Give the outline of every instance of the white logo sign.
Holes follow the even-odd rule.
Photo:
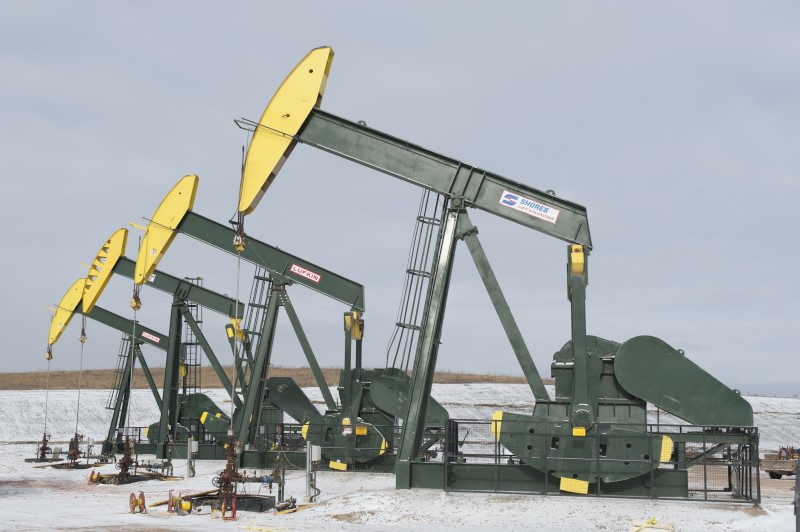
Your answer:
[[[144,330],[141,334],[142,337],[146,339],[150,340],[155,343],[160,343],[160,338],[145,331]]]
[[[508,191],[504,190],[499,202],[502,205],[554,224],[555,224],[560,213],[559,210],[545,205],[533,200]]]
[[[293,263],[290,268],[290,272],[294,273],[300,276],[308,279],[316,283],[319,283],[321,279],[321,275],[318,274],[299,266]]]

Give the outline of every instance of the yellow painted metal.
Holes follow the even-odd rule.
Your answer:
[[[139,249],[134,276],[134,282],[138,285],[144,284],[153,272],[176,235],[175,230],[187,213],[193,206],[199,178],[194,174],[182,177],[162,201],[149,223]]]
[[[348,417],[344,417],[341,422],[342,425],[345,426],[350,426],[351,424],[351,419]]]
[[[206,420],[209,414],[209,412],[203,412],[200,419],[201,423],[201,424],[205,424],[205,420]]]
[[[347,465],[348,464],[337,461],[330,461],[329,464],[329,468],[332,469],[342,471],[346,471],[347,469]]]
[[[306,422],[302,427],[301,432],[303,439],[306,440],[307,438],[307,434],[309,427],[309,423],[311,422]]]
[[[573,427],[572,430],[572,435],[575,437],[585,437],[586,435],[586,431],[585,427]]]
[[[319,108],[324,93],[334,54],[330,47],[322,47],[313,50],[303,58],[282,83],[267,106],[255,131],[246,155],[244,170],[240,187],[239,204],[239,213],[248,214],[252,212],[280,170],[296,143],[293,137],[298,132],[313,108]]]
[[[585,270],[585,256],[583,246],[574,244],[570,245],[570,254],[571,258],[570,262],[571,266],[571,272],[574,274],[583,274]]]
[[[235,333],[237,341],[241,342],[245,342],[247,338],[245,331],[241,329],[241,319],[230,318],[231,326],[225,328],[229,339],[233,338]]]
[[[560,478],[560,490],[572,493],[581,494],[587,494],[588,492],[589,482],[577,479],[567,478]]]
[[[355,429],[356,436],[366,436],[368,433],[368,427],[365,425],[357,425]]]
[[[388,447],[388,445],[385,439],[382,439],[382,443],[380,448],[380,452],[379,455],[384,455]]]
[[[494,412],[492,416],[491,431],[492,435],[494,436],[496,441],[500,442],[501,424],[502,426],[503,411],[499,410]]]
[[[672,456],[673,448],[673,439],[666,435],[662,435],[662,439],[660,455],[659,461],[663,463],[665,462],[669,462]]]
[[[345,313],[344,319],[345,323],[345,330],[350,332],[352,339],[357,340],[363,340],[364,322],[360,313],[356,311],[351,312]]]
[[[124,255],[125,251],[128,233],[128,229],[120,228],[112,234],[100,249],[90,267],[83,293],[82,306],[84,314],[89,313],[93,308],[97,300],[108,283],[113,273],[113,269],[120,257]]]
[[[55,313],[51,321],[48,344],[55,344],[66,327],[72,318],[75,311],[83,296],[84,288],[86,282],[86,278],[81,278],[74,283],[67,291],[56,308]]]

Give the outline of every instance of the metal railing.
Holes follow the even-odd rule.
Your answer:
[[[518,456],[509,451],[493,433],[491,420],[450,420],[443,448],[445,490],[462,491],[527,492],[548,495],[570,493],[569,481],[565,490],[564,478],[579,481],[584,494],[592,496],[650,498],[674,498],[713,501],[760,503],[760,489],[758,453],[758,431],[756,427],[703,427],[688,425],[604,424],[597,430],[591,430],[585,438],[564,437],[564,430],[555,428],[555,424],[501,421],[504,438],[531,442],[526,456]],[[643,449],[638,457],[633,451],[626,454],[625,446],[630,447]],[[569,454],[563,450],[568,444],[573,446]],[[668,438],[663,450],[661,441],[664,436]]]

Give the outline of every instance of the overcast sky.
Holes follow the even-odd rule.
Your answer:
[[[0,19],[0,159],[2,163],[2,371],[44,370],[50,307],[56,303],[115,229],[151,216],[167,191],[186,173],[200,175],[195,211],[225,224],[236,209],[243,134],[232,119],[257,119],[282,80],[311,48],[330,44],[336,53],[322,108],[388,133],[586,206],[593,239],[587,300],[588,333],[620,342],[642,334],[659,336],[726,384],[748,393],[799,393],[797,322],[800,317],[796,205],[800,190],[800,7],[796,2],[609,3],[579,2],[338,3],[100,2],[5,2]],[[298,146],[247,224],[247,233],[366,285],[365,364],[381,368],[395,318],[420,189],[306,146]],[[552,355],[571,337],[565,275],[566,243],[475,210],[470,214],[540,372],[549,377]],[[437,368],[457,371],[522,374],[466,250],[459,247]],[[321,365],[342,366],[344,306],[296,285],[289,291]],[[207,287],[233,295],[237,292],[236,259],[180,236],[158,268],[177,276],[203,275]],[[90,320],[83,367],[115,367],[120,334]],[[51,369],[78,369],[80,321],[76,318],[55,347]],[[170,298],[145,287],[140,323],[166,333]],[[304,358],[284,316],[272,360],[279,365],[304,365]],[[98,305],[130,318],[131,281],[115,277]],[[223,361],[229,361],[221,317],[207,311],[203,328]],[[246,299],[252,270],[244,268],[239,290]],[[135,257],[139,232],[132,230],[126,255]],[[150,365],[161,365],[162,352],[147,349]]]

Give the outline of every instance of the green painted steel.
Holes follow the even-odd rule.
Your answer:
[[[218,416],[210,412],[209,415],[203,418],[203,414],[201,412],[201,419],[203,424],[208,432],[228,435],[227,432],[230,427],[230,417],[226,414],[220,412]]]
[[[434,266],[434,274],[429,287],[429,296],[425,306],[426,314],[414,364],[411,391],[406,407],[405,422],[397,454],[396,471],[396,488],[407,489],[413,486],[411,466],[422,444],[427,405],[430,397],[435,369],[442,323],[452,270],[459,216],[463,209],[453,207],[446,216],[441,238],[437,250]]]
[[[187,305],[184,303],[180,305],[180,309],[184,322],[190,327],[202,349],[213,368],[224,389],[230,397],[232,390],[232,386],[230,380],[224,370],[211,347]],[[235,392],[231,398],[237,408],[241,405],[241,400]]]
[[[102,453],[105,455],[111,454],[115,446],[115,436],[120,428],[124,427],[130,390],[130,378],[135,352],[138,351],[138,345],[130,340],[130,335],[127,339],[129,347],[127,354],[125,366],[120,380],[108,433],[106,439],[103,444]]]
[[[292,417],[297,423],[302,424],[321,417],[321,415],[314,405],[292,378],[286,377],[269,377],[266,382],[267,398],[270,404]]]
[[[363,379],[367,379],[369,383],[369,397],[372,403],[380,410],[400,419],[407,414],[407,400],[410,395],[411,381],[410,377],[400,370],[395,368],[390,368],[386,370],[376,370],[360,377]],[[426,409],[425,427],[444,427],[449,417],[447,410],[431,396]]]
[[[279,304],[279,300],[285,293],[282,285],[273,285],[269,300],[261,336],[261,340],[258,344],[253,365],[250,369],[250,379],[244,401],[235,421],[237,426],[233,429],[239,442],[250,442],[257,432],[253,430],[257,425],[257,416],[263,403],[266,380],[272,352],[273,342]]]
[[[322,395],[328,409],[333,410],[336,406],[329,388],[300,322],[289,297],[288,293],[285,293],[284,303],[283,306],[290,320],[292,326],[314,376]]]
[[[162,334],[142,325],[137,321],[135,322],[96,305],[90,312],[86,314],[86,317],[129,335],[134,332],[134,323],[137,342],[142,342],[162,350],[167,350],[168,337]],[[80,305],[76,308],[75,312],[79,314],[84,314]]]
[[[549,396],[545,388],[541,377],[536,367],[499,284],[477,236],[479,230],[470,222],[469,215],[465,212],[460,215],[464,219],[461,223],[465,226],[465,230],[456,236],[464,240],[471,255],[512,348],[534,396],[537,401],[549,400]]]
[[[137,346],[136,352],[138,360],[153,396],[158,409],[162,409],[162,400],[157,386],[147,363],[141,351]]]
[[[572,264],[571,257],[567,264],[568,278],[568,292],[571,305],[571,325],[573,356],[573,387],[571,395],[571,409],[569,418],[572,425],[576,427],[588,428],[595,420],[595,410],[596,404],[590,404],[587,361],[586,333],[586,310],[585,306],[586,292],[586,279],[585,274],[572,273],[571,268]],[[593,396],[591,401],[596,401]]]
[[[647,434],[645,425],[615,423],[605,420],[587,429],[586,436],[572,436],[572,426],[564,421],[559,409],[549,408],[547,418],[542,413],[541,409],[532,416],[504,412],[500,428],[500,443],[527,464],[541,471],[548,471],[558,478],[576,479],[591,483],[596,482],[598,477],[604,482],[609,483],[628,480],[646,473],[657,466],[662,444],[662,434]],[[670,446],[668,456],[673,452]]]
[[[174,447],[186,443],[190,435],[189,427],[179,422],[191,420],[199,424],[204,414],[208,414],[204,425],[219,444],[226,442],[229,418],[212,399],[201,393],[194,393],[185,395],[180,414],[181,418],[175,427],[169,430],[167,439],[161,439],[160,421],[152,424],[148,428],[147,437],[150,442],[155,444],[157,451],[160,447],[164,447],[165,457],[169,457],[169,452],[174,452]],[[173,453],[171,457],[177,457]]]
[[[616,353],[615,368],[616,376],[623,387],[631,393],[691,423],[701,425],[753,426],[752,406],[736,391],[729,388],[684,356],[683,352],[676,350],[660,339],[650,336],[639,336],[624,342]]]
[[[582,244],[588,248],[592,247],[586,208],[577,204],[442,155],[360,124],[352,122],[319,109],[314,109],[297,135],[297,140],[452,198],[463,198],[468,205],[502,217],[568,242]]]
[[[245,249],[241,254],[242,259],[265,268],[270,271],[350,306],[353,310],[364,311],[364,290],[362,285],[249,236],[247,236]],[[176,230],[182,233],[232,254],[237,254],[233,242],[236,231],[193,212],[189,211]]]
[[[447,489],[455,491],[480,491],[484,492],[503,491],[525,492],[540,494],[560,494],[559,479],[551,475],[547,475],[525,464],[486,464],[452,463],[447,468]],[[619,485],[602,484],[600,489],[603,496],[663,498],[688,498],[688,471],[681,470],[655,469],[652,475],[645,475]],[[442,489],[442,474],[440,464],[415,463],[415,478],[421,479],[418,487]],[[597,496],[597,491],[593,485],[588,496]]]
[[[157,435],[165,434],[165,439],[157,442],[155,449],[159,458],[165,458],[168,451],[168,440],[174,441],[178,434],[178,425],[181,418],[179,396],[177,386],[177,378],[181,361],[180,344],[180,323],[183,318],[192,329],[226,390],[230,390],[230,383],[204,335],[191,316],[186,305],[186,301],[194,303],[229,317],[242,317],[244,312],[244,304],[234,299],[156,269],[147,284],[173,296],[169,337],[136,323],[136,339],[167,351],[167,358],[165,364],[165,378],[163,388],[163,399],[159,396],[144,357],[140,356],[141,364],[161,412],[158,428],[152,431]],[[133,322],[96,306],[87,316],[127,333],[134,331]],[[118,260],[113,269],[114,273],[131,279],[134,277],[135,262],[123,256]],[[234,394],[234,403],[240,403],[239,397]]]
[[[122,452],[122,441],[116,442],[115,435],[125,426],[130,396],[130,378],[134,360],[138,359],[158,409],[162,409],[162,400],[160,394],[144,357],[137,342],[131,342],[131,335],[126,335],[130,346],[124,369],[120,380],[108,433],[102,447],[102,454],[108,454],[115,452]],[[95,306],[91,312],[95,312],[99,308]]]
[[[175,441],[177,436],[179,415],[178,410],[178,391],[181,338],[182,333],[180,305],[182,301],[174,295],[170,316],[170,333],[165,366],[164,384],[162,390],[162,405],[158,432],[159,438],[156,445],[156,456],[159,460],[168,458],[168,441]]]
[[[385,442],[391,441],[392,433],[384,434],[381,427],[357,418],[350,418],[342,413],[323,416],[313,420],[309,423],[306,434],[307,441],[322,447],[323,454],[328,460],[346,465],[347,469],[351,469],[355,463],[368,463],[384,455]],[[349,422],[344,423],[345,418],[349,418]]]
[[[183,279],[173,276],[162,271],[156,270],[148,281],[147,285],[167,293],[229,317],[242,317],[244,312],[244,304],[228,296],[223,295]],[[114,273],[130,279],[134,278],[135,262],[123,256],[119,259],[114,268]]]
[[[650,470],[652,458],[661,454],[661,436],[646,434],[646,403],[625,391],[614,379],[613,356],[620,344],[586,334],[578,323],[577,332],[583,332],[581,344],[577,349],[575,340],[570,340],[554,356],[552,372],[556,382],[556,396],[554,400],[535,402],[533,415],[503,413],[501,422],[497,424],[500,444],[533,468],[550,471],[557,477],[569,478],[594,483],[598,475],[603,482],[615,482],[636,477]],[[580,321],[580,307],[584,294],[584,284],[580,276],[571,276],[573,310],[578,309],[573,318]],[[593,420],[586,425],[573,422],[576,410],[581,414],[580,422],[585,423],[587,418]],[[585,436],[573,435],[573,426],[585,429]],[[585,398],[579,409],[575,399],[577,391]],[[576,364],[576,353],[581,353],[583,364]],[[576,368],[580,368],[584,375],[579,380]]]
[[[361,386],[359,386],[355,391],[352,385],[353,384],[351,363],[352,359],[352,340],[351,331],[345,327],[344,350],[344,363],[342,372],[340,374],[340,384],[338,388],[340,398],[341,412],[344,417],[352,418],[356,417],[360,403]],[[360,397],[353,399],[354,392]]]
[[[395,467],[397,488],[443,486],[443,467],[415,460],[421,447],[450,278],[456,238],[465,240],[537,400],[531,416],[501,413],[503,430],[498,433],[499,442],[547,482],[551,477],[555,490],[561,478],[583,481],[605,494],[664,496],[687,497],[687,472],[659,470],[660,459],[675,455],[685,462],[685,443],[674,441],[661,434],[648,432],[646,424],[646,401],[698,425],[752,426],[752,409],[746,401],[663,342],[651,337],[637,337],[623,344],[587,335],[586,306],[587,258],[592,246],[586,211],[584,207],[439,154],[315,108],[297,135],[296,140],[438,193],[453,201],[438,245],[410,388],[394,397],[383,397],[382,383],[370,387],[375,402],[396,401],[404,405],[406,415]],[[556,383],[556,398],[550,400],[479,243],[465,210],[469,207],[478,208],[578,246],[568,248],[567,285],[571,309],[571,340],[555,355],[552,368]],[[475,473],[476,490],[489,473]],[[356,399],[350,392],[344,400],[347,405]]]

